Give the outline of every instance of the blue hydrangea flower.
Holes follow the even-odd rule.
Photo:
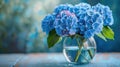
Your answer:
[[[91,9],[91,6],[89,4],[85,3],[82,3],[75,5],[73,9],[74,9],[74,12],[78,18],[79,13],[84,13],[89,9]]]
[[[54,12],[57,16],[61,11],[65,10],[69,10],[67,11],[73,12],[73,6],[70,4],[62,4],[58,6],[54,9]]]
[[[42,27],[43,31],[47,33],[48,34],[53,28],[54,30],[54,25],[53,25],[55,20],[55,16],[52,14],[50,14],[46,16],[42,21]]]
[[[93,9],[93,10],[98,12],[103,16],[104,24],[105,26],[110,25],[112,25],[114,21],[113,18],[112,12],[108,6],[105,6],[99,3],[91,8]]]
[[[77,32],[83,35],[84,35],[85,38],[89,38],[95,34],[100,33],[102,31],[103,25],[103,21],[102,16],[97,12],[92,11],[94,10],[88,9],[90,10],[86,10],[86,12],[82,13],[79,14],[78,28],[78,31]]]
[[[42,27],[44,32],[48,33],[53,29],[55,29],[56,33],[60,36],[69,36],[77,34],[83,35],[85,38],[89,38],[95,35],[96,34],[100,33],[102,31],[103,25],[112,25],[113,23],[113,19],[112,12],[108,6],[103,6],[105,5],[98,4],[95,6],[91,7],[89,4],[85,3],[80,3],[80,4],[73,6],[69,4],[63,4],[59,6],[56,7],[53,13],[53,14],[46,16],[42,22]]]
[[[63,36],[67,36],[76,34],[76,30],[77,24],[78,19],[76,18],[75,14],[70,12],[71,11],[64,10],[60,12],[60,13],[55,20],[55,24],[53,25],[55,25],[55,29],[58,35]]]

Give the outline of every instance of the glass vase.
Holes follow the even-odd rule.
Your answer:
[[[71,63],[79,64],[83,64],[88,63],[92,60],[95,55],[96,51],[96,45],[95,41],[93,37],[86,39],[82,38],[84,37],[76,36],[78,37],[66,37],[64,38],[63,47],[63,53],[67,61]]]

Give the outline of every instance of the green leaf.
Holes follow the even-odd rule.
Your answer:
[[[54,46],[57,42],[61,41],[61,37],[58,35],[57,35],[55,30],[54,30],[50,31],[50,32],[47,38],[48,48],[50,48]]]
[[[103,34],[106,38],[114,40],[114,33],[110,27],[108,26],[104,26],[102,32]]]
[[[107,41],[107,40],[102,33],[98,33],[100,34],[96,34],[96,35],[105,41]]]

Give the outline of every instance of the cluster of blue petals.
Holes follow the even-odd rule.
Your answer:
[[[69,4],[62,4],[58,6],[54,9],[54,14],[57,15],[62,11],[65,10],[69,10],[67,11],[73,12],[73,5]]]
[[[75,35],[76,33],[77,24],[78,20],[74,13],[69,12],[71,11],[65,10],[63,11],[61,11],[60,14],[58,14],[56,18],[54,23],[55,25],[54,24],[55,28],[55,29],[58,35],[63,36]]]
[[[55,30],[58,35],[63,37],[64,36],[69,36],[77,34],[83,35],[85,38],[89,38],[95,35],[96,34],[100,33],[102,30],[103,26],[108,26],[113,24],[113,19],[112,12],[108,6],[105,6],[101,4],[98,4],[94,6],[92,6],[86,3],[82,3],[78,4],[74,6],[70,4],[63,4],[56,7],[53,13],[54,14],[50,14],[45,17],[42,22],[42,27],[43,31],[47,33],[48,34],[52,29],[56,29]]]
[[[84,35],[85,38],[89,38],[90,37],[95,35],[93,34],[97,34],[101,32],[103,27],[103,23],[102,16],[98,13],[91,10],[88,10],[84,13],[79,14],[78,27],[78,31],[76,31],[80,34]]]
[[[52,14],[50,14],[46,16],[42,21],[42,27],[44,33],[45,31],[48,35],[49,33],[53,28],[54,30],[54,26],[55,16]]]
[[[99,3],[91,8],[93,9],[93,10],[100,13],[101,14],[103,18],[104,24],[106,26],[112,25],[114,21],[113,18],[112,12],[108,6],[105,6]]]

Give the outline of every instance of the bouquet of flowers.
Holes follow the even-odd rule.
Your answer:
[[[49,35],[48,36],[47,40],[48,46],[49,48],[53,46],[58,42],[60,41],[62,37],[73,37],[77,35],[83,37],[83,39],[87,39],[94,36],[95,35],[96,35],[106,41],[108,40],[106,39],[114,39],[114,33],[110,27],[113,23],[114,20],[113,19],[112,12],[108,6],[105,6],[99,3],[97,5],[93,6],[90,5],[86,3],[81,3],[79,4],[78,4],[74,6],[70,4],[62,4],[58,6],[54,9],[53,13],[50,14],[45,17],[42,21],[42,28],[44,32],[47,32],[45,33]]]
[[[90,6],[89,4],[85,3],[81,3],[74,6],[70,4],[63,4],[58,6],[54,9],[53,13],[46,16],[42,21],[42,27],[43,31],[47,33],[48,35],[47,41],[48,45],[49,48],[53,46],[58,42],[60,41],[62,37],[68,37],[70,38],[66,38],[71,40],[68,40],[69,41],[64,44],[66,45],[70,45],[68,46],[70,47],[65,47],[65,50],[63,50],[64,54],[68,61],[69,62],[87,63],[88,62],[92,59],[95,54],[96,50],[95,52],[96,48],[94,46],[96,45],[94,39],[90,40],[89,39],[95,35],[96,35],[106,41],[108,40],[106,39],[114,39],[114,33],[110,27],[113,23],[114,20],[113,19],[112,12],[108,6],[105,6],[99,3],[98,4],[94,6]],[[76,44],[78,45],[76,49],[75,45]],[[75,47],[75,49],[70,49],[74,47]],[[71,48],[70,46],[71,44],[72,46]],[[85,47],[88,46],[90,47]],[[66,39],[65,40],[67,41]]]

